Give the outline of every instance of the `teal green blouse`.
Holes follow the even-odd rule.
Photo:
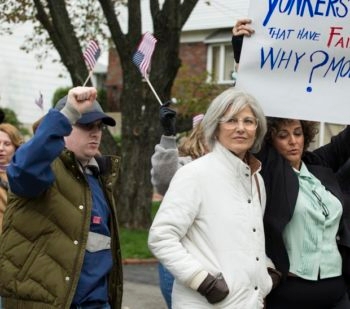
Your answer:
[[[309,172],[305,164],[302,163],[300,171],[295,170],[299,180],[299,192],[293,216],[283,232],[283,236],[290,262],[290,271],[302,278],[309,280],[313,280],[335,277],[341,275],[342,269],[342,262],[336,241],[336,237],[342,212],[342,206],[339,200],[323,186],[319,180]]]

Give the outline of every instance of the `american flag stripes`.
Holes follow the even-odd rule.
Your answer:
[[[151,61],[152,55],[154,51],[157,40],[151,33],[147,32],[143,35],[143,36],[139,45],[136,52],[135,53],[132,60],[135,65],[137,66],[141,73],[143,77],[147,77],[148,75],[150,65]]]
[[[92,71],[100,55],[101,51],[99,46],[97,42],[93,40],[91,40],[88,44],[88,45],[83,55],[84,57],[84,59],[89,71]]]

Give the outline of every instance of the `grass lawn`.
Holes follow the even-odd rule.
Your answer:
[[[122,259],[146,259],[153,258],[152,254],[149,250],[147,244],[148,230],[132,230],[124,228],[120,228],[120,235],[122,255]]]
[[[148,230],[140,230],[121,228],[120,231],[120,236],[122,255],[122,259],[146,259],[153,258],[152,254],[149,250],[147,244],[148,234]],[[153,219],[155,214],[158,209],[160,202],[152,202],[152,217]]]

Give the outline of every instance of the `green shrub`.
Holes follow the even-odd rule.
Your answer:
[[[54,107],[59,100],[68,94],[68,91],[72,88],[70,87],[63,87],[56,89],[56,90],[53,95],[52,103],[52,107]]]
[[[11,109],[7,108],[1,108],[3,111],[5,115],[4,122],[9,123],[16,127],[20,132],[22,135],[23,136],[31,135],[28,129],[24,127],[22,123],[18,120],[16,113]]]
[[[108,112],[107,95],[107,91],[104,89],[98,89],[97,96],[97,100],[100,104],[102,108],[105,112]]]

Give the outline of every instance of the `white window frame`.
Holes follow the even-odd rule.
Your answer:
[[[212,82],[211,76],[213,72],[213,48],[215,47],[219,47],[219,73],[217,77],[218,78],[217,83],[220,84],[231,84],[233,83],[233,79],[227,80],[224,79],[225,65],[225,47],[230,46],[230,42],[222,42],[224,43],[220,43],[210,44],[208,45],[207,54],[207,71],[209,74],[207,80],[207,82]],[[232,69],[234,73],[235,71],[235,63],[233,63],[233,67]]]

